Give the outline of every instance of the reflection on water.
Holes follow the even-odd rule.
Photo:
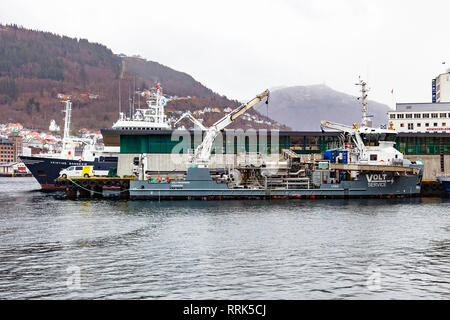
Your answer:
[[[0,183],[0,298],[25,299],[29,298],[72,299],[82,298],[217,299],[377,299],[426,298],[449,299],[450,293],[450,201],[446,199],[290,200],[254,201],[169,201],[165,202],[98,200],[66,201],[63,193],[52,194],[36,191],[39,187],[32,178],[1,178]],[[74,285],[79,274],[79,287]]]

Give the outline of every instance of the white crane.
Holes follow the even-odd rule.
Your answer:
[[[179,122],[185,118],[187,118],[190,120],[199,127],[200,127],[201,130],[206,131],[207,129],[201,122],[192,115],[190,111],[188,111],[182,115],[174,124],[174,126],[178,124]]]
[[[214,142],[220,131],[224,129],[244,113],[266,97],[267,97],[266,103],[268,103],[269,90],[267,88],[264,92],[258,95],[250,101],[240,106],[232,111],[216,122],[209,128],[206,131],[205,137],[202,142],[195,150],[193,159],[193,163],[199,167],[207,167],[211,156],[211,150]]]
[[[368,127],[357,128],[355,124],[353,127],[346,125],[331,122],[322,120],[320,124],[324,127],[342,131],[349,134],[352,139],[355,148],[349,151],[354,161],[365,162],[369,164],[389,165],[394,161],[400,161],[404,158],[402,153],[395,149],[395,139],[397,132],[393,130]],[[365,139],[377,139],[377,145],[366,145],[362,137]],[[351,146],[346,146],[347,149],[351,149]]]
[[[362,139],[356,126],[352,127],[347,125],[336,123],[324,120],[321,121],[321,126],[324,127],[341,131],[350,134],[357,149],[360,155],[360,159],[367,159],[367,149]]]

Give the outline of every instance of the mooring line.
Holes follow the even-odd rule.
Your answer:
[[[86,188],[78,184],[74,181],[71,179],[67,179],[77,186],[87,191],[93,192],[94,193],[103,195],[103,191],[101,192],[100,192]],[[132,189],[124,189],[126,190],[116,191],[109,191],[111,192],[119,194],[126,191],[130,191]]]

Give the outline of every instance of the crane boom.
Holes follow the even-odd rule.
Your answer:
[[[174,123],[174,126],[178,124],[179,122],[185,118],[187,118],[189,119],[195,124],[201,128],[201,130],[207,130],[205,126],[197,119],[192,115],[190,111],[189,111],[185,113]]]
[[[357,128],[352,127],[347,125],[336,123],[324,120],[321,121],[321,126],[326,127],[332,129],[339,130],[350,134],[354,139],[355,144],[357,148],[360,152],[362,156],[363,160],[366,154],[366,148],[364,143]]]
[[[264,92],[258,95],[254,98],[248,102],[243,104],[226,115],[213,124],[210,128],[207,129],[205,137],[200,145],[196,148],[193,160],[194,164],[207,167],[211,154],[212,147],[215,140],[220,131],[224,129],[239,117],[255,105],[266,97],[268,98],[269,94],[269,90],[267,88]]]

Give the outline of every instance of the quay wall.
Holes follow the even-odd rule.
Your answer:
[[[424,164],[424,173],[423,180],[435,180],[439,176],[446,175],[450,175],[450,155],[404,155],[405,158],[411,161],[415,161],[421,158]],[[443,157],[443,168],[441,165],[441,157]]]

